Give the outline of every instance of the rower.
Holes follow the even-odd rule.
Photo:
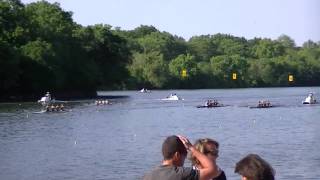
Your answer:
[[[270,104],[269,99],[266,103],[267,107],[270,107]]]
[[[50,112],[51,110],[50,106],[47,105],[45,109],[46,109],[46,112]]]
[[[64,111],[64,105],[62,104],[60,104],[60,108],[59,106],[60,111]]]
[[[44,101],[46,102],[44,103],[47,103],[51,101],[51,96],[49,92],[48,91],[45,95]]]

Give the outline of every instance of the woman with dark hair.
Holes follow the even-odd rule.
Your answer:
[[[269,163],[256,154],[249,154],[238,162],[237,164],[236,162],[235,173],[241,174],[241,179],[244,180],[274,180],[274,174],[275,174],[274,170]]]
[[[219,143],[213,139],[207,138],[202,138],[204,139],[199,139],[195,142],[194,147],[200,152],[206,155],[216,166],[218,170],[217,176],[211,179],[213,180],[226,180],[226,177],[224,171],[218,167],[216,163],[216,159],[218,158],[219,148]],[[190,157],[194,169],[201,169],[203,168],[197,159],[192,156]]]

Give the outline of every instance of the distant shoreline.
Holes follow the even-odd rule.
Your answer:
[[[114,95],[102,96],[97,94],[97,91],[91,92],[55,92],[53,91],[49,93],[51,93],[53,99],[62,100],[71,100],[90,99],[112,99],[121,98],[125,98],[128,96],[118,96]],[[14,94],[7,94],[0,96],[0,103],[13,102],[37,102],[41,97],[45,95],[44,92],[43,93],[25,94],[18,94],[20,95]]]
[[[59,100],[72,100],[91,99],[113,99],[126,98],[129,96],[121,95],[98,95],[98,92],[107,91],[136,91],[138,92],[140,90],[127,89],[125,90],[99,90],[92,92],[65,92],[61,93],[52,91],[51,93],[53,98]],[[43,96],[45,92],[41,93],[27,94],[13,95],[7,94],[0,96],[0,103],[13,102],[35,102],[37,101]],[[291,88],[316,87],[320,87],[320,86],[271,86],[267,87],[250,87],[228,88],[201,88],[198,90],[203,89],[239,89],[258,88],[288,88],[293,87]],[[193,88],[185,89],[173,89],[176,90],[197,90]],[[149,89],[152,90],[174,90],[172,89]]]

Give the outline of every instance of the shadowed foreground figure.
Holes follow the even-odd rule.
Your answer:
[[[241,179],[244,180],[274,180],[274,174],[275,174],[274,170],[269,163],[256,154],[249,154],[238,162],[237,164],[236,162],[235,172],[241,175]]]
[[[217,168],[207,156],[200,152],[195,148],[191,144],[188,139],[182,136],[174,136],[174,135],[166,138],[162,145],[163,162],[160,166],[156,168],[151,172],[145,175],[144,180],[207,180],[217,175]],[[203,168],[198,170],[194,169],[191,167],[183,167],[185,160],[187,156],[187,150],[199,161]]]

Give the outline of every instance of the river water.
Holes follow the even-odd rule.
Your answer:
[[[35,103],[26,103],[0,104],[0,179],[8,180],[67,179],[141,179],[143,175],[161,163],[161,145],[165,137],[174,134],[181,134],[186,136],[193,142],[198,138],[209,137],[218,140],[221,146],[218,164],[225,172],[228,179],[241,179],[234,172],[235,163],[249,153],[256,153],[260,155],[270,163],[276,171],[276,179],[290,180],[295,179],[320,179],[320,105],[302,105],[301,102],[309,92],[315,92],[320,97],[320,87],[301,87],[297,88],[218,89],[212,90],[176,90],[154,91],[150,93],[141,93],[134,91],[123,91],[99,92],[100,95],[117,96],[129,96],[125,98],[112,99],[112,105],[98,106],[94,105],[94,100],[85,100],[66,103],[71,112],[34,114],[40,107]],[[207,98],[216,98],[222,103],[229,106],[219,108],[205,109],[196,108],[197,105],[202,105]],[[266,98],[277,107],[266,109],[252,109],[247,107],[256,105],[258,101]],[[166,97],[169,93],[176,93],[186,100],[177,102],[165,102],[158,99]],[[191,164],[186,160],[186,167]]]

